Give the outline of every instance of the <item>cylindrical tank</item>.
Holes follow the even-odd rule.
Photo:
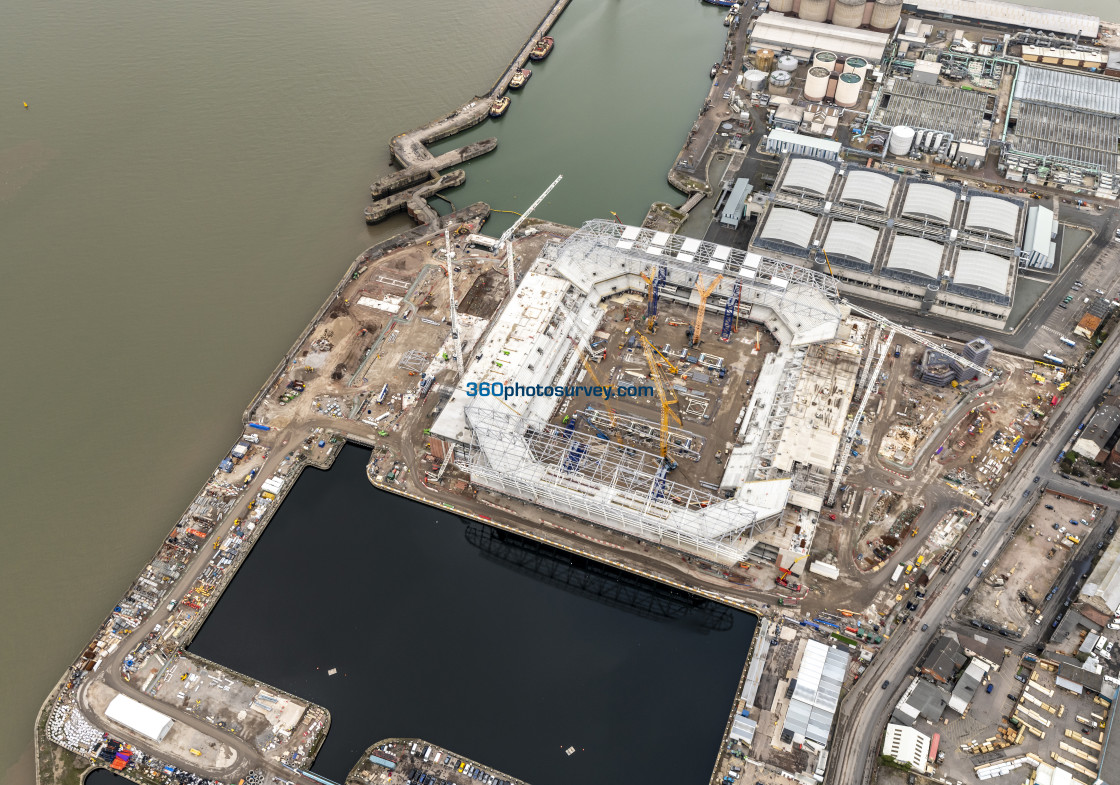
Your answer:
[[[830,3],[829,0],[801,0],[798,16],[802,20],[814,22],[827,22],[829,7]]]
[[[772,0],[769,4],[769,11],[781,13],[788,13],[792,11],[793,5],[793,0]]]
[[[844,72],[855,73],[865,76],[868,69],[868,63],[864,58],[852,56],[846,59],[844,63]]]
[[[820,66],[832,72],[838,60],[836,53],[821,50],[814,55],[811,66]]]
[[[891,131],[888,141],[888,151],[893,155],[900,156],[904,156],[909,154],[915,138],[915,131],[912,127],[904,126],[896,126]]]
[[[828,87],[830,71],[828,69],[818,66],[813,66],[808,72],[804,89],[804,96],[807,100],[814,101],[819,101],[824,99]]]
[[[866,0],[836,0],[831,21],[834,25],[851,28],[857,28],[862,25]]]
[[[769,49],[762,49],[756,54],[755,63],[757,69],[763,71],[768,72],[772,69],[774,57],[773,51]]]
[[[798,59],[796,57],[787,54],[777,58],[776,65],[777,69],[789,72],[793,72],[798,67],[799,63]]]
[[[749,70],[744,76],[744,85],[746,90],[757,92],[764,89],[767,79],[767,74],[759,70]]]
[[[900,20],[903,0],[875,0],[870,21],[871,28],[878,31],[892,31]]]
[[[792,77],[789,72],[782,70],[776,70],[770,74],[770,93],[775,94],[782,95],[786,93],[792,81]]]
[[[859,74],[851,73],[844,73],[839,76],[835,97],[835,101],[838,106],[849,108],[854,106],[858,103],[860,91],[864,79]]]

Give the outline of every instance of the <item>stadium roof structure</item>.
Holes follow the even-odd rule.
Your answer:
[[[980,251],[961,249],[958,254],[955,269],[952,276],[954,284],[982,289],[1001,295],[1006,293],[1013,263],[1008,259]]]
[[[817,222],[817,217],[811,214],[788,208],[780,207],[775,207],[770,210],[759,231],[759,237],[777,243],[793,245],[808,250]]]
[[[910,182],[907,188],[901,211],[902,215],[919,218],[931,218],[943,224],[949,224],[952,219],[953,211],[957,196],[953,190],[943,186],[920,182]]]
[[[830,258],[834,256],[846,257],[864,263],[870,267],[874,262],[875,251],[880,235],[880,229],[846,221],[832,221],[829,227],[822,247]]]
[[[920,275],[935,281],[939,278],[945,247],[939,243],[926,239],[905,235],[895,234],[884,267],[885,269],[903,271]]]
[[[968,203],[964,224],[968,228],[981,231],[991,231],[1009,237],[1015,237],[1021,210],[1017,204],[1009,200],[988,196],[972,196]]]
[[[896,183],[896,179],[883,173],[867,169],[856,169],[849,171],[845,178],[845,182],[840,194],[840,201],[846,203],[871,206],[883,212],[887,210]]]
[[[791,160],[781,187],[787,190],[796,190],[808,192],[820,196],[826,195],[838,170],[835,165],[818,159],[799,157]]]
[[[783,732],[793,734],[795,739],[799,736],[821,745],[827,745],[829,733],[838,703],[850,656],[846,651],[809,639],[806,643],[796,681],[796,685],[786,713]]]
[[[507,385],[567,385],[580,368],[576,346],[585,348],[604,315],[599,303],[628,291],[645,291],[642,273],[662,269],[666,273],[661,299],[690,303],[698,280],[724,276],[708,298],[707,309],[722,312],[737,285],[743,302],[750,302],[784,346],[801,347],[836,339],[842,315],[835,280],[814,270],[703,241],[607,221],[591,221],[569,237],[557,250],[543,251],[492,325],[476,356],[431,430],[433,435],[456,443],[456,462],[470,473],[473,483],[654,542],[729,564],[740,561],[755,542],[750,538],[768,528],[784,508],[792,484],[789,477],[738,482],[730,498],[673,480],[660,456],[548,422],[555,399],[545,399],[546,410],[521,400],[513,406],[500,398],[464,395],[464,383],[482,380],[500,362],[501,382]],[[505,352],[514,337],[521,346],[516,353]]]

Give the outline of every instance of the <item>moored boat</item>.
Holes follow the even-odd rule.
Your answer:
[[[505,114],[509,107],[512,100],[507,96],[502,96],[491,103],[489,111],[490,117],[497,118]]]
[[[518,89],[524,86],[532,75],[532,71],[527,68],[523,68],[516,71],[511,79],[509,86],[512,89]]]
[[[712,67],[710,71],[710,78],[714,79],[719,71],[719,63],[715,63]]]
[[[529,59],[535,61],[543,60],[551,51],[555,43],[553,38],[549,36],[545,36],[539,40],[534,48],[530,52]]]

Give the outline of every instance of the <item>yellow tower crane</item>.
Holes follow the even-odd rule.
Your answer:
[[[701,276],[698,274],[697,278],[696,289],[700,297],[699,305],[692,338],[692,345],[695,346],[699,344],[700,340],[700,335],[705,313],[707,299],[711,293],[722,280],[722,275],[717,275],[715,279],[706,288],[702,286]]]
[[[647,363],[649,367],[651,378],[658,393],[661,405],[660,436],[660,456],[668,464],[669,468],[675,468],[677,464],[668,457],[669,420],[670,416],[678,426],[682,425],[678,415],[670,409],[670,405],[677,402],[676,396],[666,391],[666,386],[662,377],[660,368],[654,354],[656,350],[646,337],[639,333]]]
[[[648,287],[647,294],[647,309],[649,303],[652,303],[654,295],[654,290],[656,279],[652,276],[648,275],[644,272],[640,272],[640,277],[646,282]],[[653,332],[656,320],[656,315],[650,314],[647,318],[646,326],[648,331]]]
[[[568,336],[585,370],[593,382],[595,386],[602,388],[606,396],[606,387],[602,385],[593,369],[590,361],[586,354],[580,348],[574,339],[570,336]],[[615,432],[615,436],[621,443],[621,437],[617,434],[618,428],[615,411],[605,399],[604,403],[611,423],[612,428]]]

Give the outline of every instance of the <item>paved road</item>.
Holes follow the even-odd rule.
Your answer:
[[[1120,340],[1106,343],[1065,403],[1065,416],[1059,416],[1027,460],[1015,468],[1004,484],[1004,495],[974,523],[962,545],[962,555],[947,576],[935,578],[936,587],[928,597],[920,621],[929,624],[929,630],[923,633],[917,626],[905,627],[894,635],[862,677],[845,696],[841,704],[827,781],[847,785],[862,784],[869,781],[882,732],[891,709],[916,659],[936,634],[939,625],[949,618],[965,587],[974,584],[976,566],[984,559],[993,559],[1008,538],[1014,524],[1033,502],[1030,498],[1041,486],[1033,483],[1034,475],[1047,476],[1057,453],[1070,438],[1080,422],[1080,416],[1092,406],[1120,366]],[[1055,477],[1048,483],[1057,490],[1070,491],[1100,504],[1114,504],[1116,499],[1113,493]],[[890,680],[888,688],[881,687],[883,680]]]

